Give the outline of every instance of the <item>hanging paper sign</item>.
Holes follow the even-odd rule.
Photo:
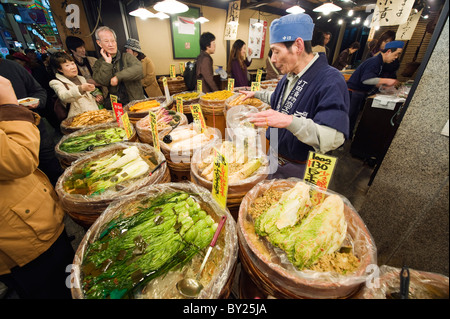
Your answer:
[[[126,133],[128,141],[130,139],[133,134],[133,129],[128,116],[128,113],[124,113],[121,117],[122,123]]]
[[[160,150],[160,146],[157,127],[157,121],[155,112],[149,111],[149,117],[151,132],[152,132],[153,144],[154,148],[159,152]]]
[[[185,64],[182,62],[180,62],[179,65],[180,69],[180,73],[183,75],[185,71]]]
[[[224,35],[224,40],[236,40],[237,36],[238,25],[239,19],[240,5],[240,1],[233,1],[229,3],[229,5],[227,15],[226,25]]]
[[[267,21],[256,19],[251,18],[249,24],[249,35],[247,45],[250,50],[251,48],[251,53],[250,57],[254,58],[263,59],[264,55],[265,42],[267,29],[268,24]],[[261,26],[255,25],[258,21],[264,25]]]
[[[259,83],[261,82],[262,74],[262,70],[260,69],[257,70],[256,78],[256,82],[260,82]]]
[[[183,114],[183,99],[181,97],[177,97],[176,102],[176,108],[177,112]]]
[[[373,14],[372,21],[372,26],[383,26],[400,25],[406,23],[411,11],[414,4],[415,0],[377,0],[375,9]]]
[[[171,64],[170,67],[170,78],[176,78],[176,76],[175,65]]]
[[[251,91],[259,91],[260,89],[261,83],[259,82],[252,82],[251,85]]]
[[[119,125],[119,126],[123,127],[122,122],[122,116],[124,113],[123,108],[121,103],[113,103],[113,106],[115,117],[116,120]]]
[[[414,11],[416,10],[412,10],[409,17],[408,18],[407,22],[399,26],[396,33],[396,40],[401,40],[403,41],[410,40],[416,28],[418,22],[421,16],[423,9],[421,11],[417,12]]]
[[[215,157],[214,160],[214,172],[212,188],[212,194],[213,198],[217,201],[222,208],[226,207],[228,188],[228,164],[227,160],[224,155],[215,149],[214,150]]]
[[[327,189],[337,162],[337,158],[331,156],[320,154],[315,153],[310,151],[309,154],[306,167],[305,169],[304,180],[311,183],[316,185],[321,188]],[[312,198],[314,203],[320,203],[324,198],[324,194],[317,191],[312,194]]]
[[[227,89],[228,91],[232,91],[234,90],[234,86],[235,80],[234,78],[228,78]]]
[[[197,132],[201,132],[202,133],[205,131],[206,127],[206,122],[205,122],[201,108],[199,104],[194,104],[190,105],[191,112],[193,117],[194,127]]]
[[[197,80],[197,92],[200,93],[202,92],[202,80]]]

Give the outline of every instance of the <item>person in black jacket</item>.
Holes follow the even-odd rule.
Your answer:
[[[347,68],[350,63],[353,55],[360,47],[360,43],[358,42],[353,42],[350,46],[350,47],[342,51],[339,56],[334,63],[333,66],[339,70],[344,70],[342,69]]]

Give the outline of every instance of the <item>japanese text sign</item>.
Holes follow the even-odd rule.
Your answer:
[[[214,162],[214,172],[212,188],[212,194],[213,198],[217,201],[222,208],[226,207],[228,188],[228,164],[227,160],[224,155],[215,149],[214,150],[215,155]]]
[[[194,104],[190,105],[191,112],[193,117],[194,127],[197,132],[199,132],[203,133],[206,128],[206,122],[205,122],[201,108],[202,107],[198,104]]]
[[[149,111],[149,116],[150,126],[152,134],[153,144],[154,148],[159,152],[160,150],[160,146],[157,127],[157,121],[155,112]]]
[[[406,23],[412,9],[415,0],[377,0],[375,9],[373,14],[372,21],[372,26],[385,26],[398,25]]]
[[[133,133],[133,129],[128,116],[128,113],[124,113],[121,118],[123,126],[123,127],[125,130],[128,140],[130,139]]]
[[[123,127],[122,122],[122,116],[124,113],[124,111],[121,103],[114,103],[116,102],[112,103],[116,120],[119,125],[119,126]]]

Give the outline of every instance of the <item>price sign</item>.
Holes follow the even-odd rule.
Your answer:
[[[224,155],[215,149],[214,150],[215,155],[214,162],[214,172],[212,188],[212,195],[215,200],[224,208],[226,207],[228,188],[228,164],[227,160]]]
[[[110,95],[110,101],[112,106],[115,105],[113,104],[118,102],[118,100],[117,96],[113,95]],[[114,112],[114,116],[117,121],[117,119],[116,114]]]
[[[305,171],[304,180],[311,183],[316,185],[324,189],[327,189],[336,165],[337,159],[336,157],[320,154],[315,153],[310,151],[309,154],[307,164]],[[318,203],[322,202],[324,198],[324,194],[320,192],[315,192],[312,197],[313,202]]]
[[[197,92],[200,93],[202,92],[202,80],[197,80]]]
[[[157,127],[157,121],[155,112],[149,111],[149,118],[152,135],[153,140],[153,144],[154,148],[158,151],[160,151],[160,146]]]
[[[176,76],[175,65],[171,64],[170,67],[170,78],[175,78]]]
[[[183,75],[185,71],[185,64],[182,62],[179,63],[180,71],[181,75]]]
[[[262,74],[262,70],[260,69],[257,70],[256,78],[256,82],[260,82],[259,83],[261,82]]]
[[[123,125],[124,128],[127,136],[128,141],[129,140],[133,134],[133,129],[128,116],[128,113],[124,113],[121,118]]]
[[[194,126],[196,131],[199,132],[199,130],[202,134],[204,132],[206,128],[206,124],[203,116],[201,108],[199,104],[191,104],[190,107],[193,118]]]
[[[176,108],[177,112],[181,113],[182,115],[183,113],[183,99],[181,97],[177,97],[176,102]]]
[[[228,82],[227,89],[228,91],[232,91],[234,90],[234,86],[235,80],[234,78],[228,78]]]
[[[166,77],[163,77],[162,81],[163,83],[164,92],[166,97],[166,101],[169,101],[170,97],[170,94],[168,86],[167,79]]]
[[[122,122],[122,116],[124,113],[123,108],[121,103],[112,103],[114,111],[115,117],[116,120],[119,125],[119,126],[123,127]]]
[[[252,82],[251,85],[251,91],[259,91],[260,89],[261,83],[259,82]]]

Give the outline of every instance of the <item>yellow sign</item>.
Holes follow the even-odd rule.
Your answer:
[[[165,78],[164,76],[162,80],[163,84],[164,90],[168,90],[168,85],[166,76]]]
[[[159,152],[160,150],[160,146],[157,127],[157,121],[155,112],[149,111],[149,117],[152,135],[153,141],[153,145],[155,149]]]
[[[214,162],[214,172],[212,188],[212,195],[215,200],[224,208],[226,207],[228,188],[228,164],[227,160],[224,155],[220,153],[214,148],[215,157]]]
[[[252,82],[251,85],[251,91],[259,91],[260,89],[261,83],[259,82]]]
[[[177,97],[176,102],[176,108],[177,112],[183,114],[183,99],[181,97]]]
[[[114,104],[114,103],[118,103],[118,100],[117,96],[110,94],[110,99],[111,105],[113,108]],[[113,112],[114,113],[114,117],[117,121],[117,118],[115,112]]]
[[[197,132],[199,132],[199,130],[202,134],[206,128],[206,125],[201,108],[199,104],[194,104],[190,105],[191,112],[193,117],[194,127]]]
[[[320,154],[315,153],[310,151],[309,154],[305,171],[304,180],[313,184],[314,184],[323,189],[327,189],[336,165],[337,159],[336,157]],[[316,204],[321,202],[324,198],[324,194],[320,192],[315,192],[312,195],[313,200]]]
[[[201,93],[202,91],[202,80],[197,80],[197,92]]]
[[[129,120],[128,113],[124,113],[121,117],[122,121],[122,123],[124,127],[128,140],[130,139],[133,134],[133,129],[131,124]]]
[[[182,62],[179,63],[180,71],[181,75],[183,75],[185,71],[185,64]]]
[[[260,69],[257,70],[256,78],[256,82],[260,82],[259,83],[261,82],[262,74],[262,70]]]
[[[176,76],[175,65],[171,64],[170,67],[170,78],[176,78]]]
[[[228,80],[228,84],[227,89],[228,91],[232,91],[234,90],[234,86],[235,80],[234,78],[229,78]]]

